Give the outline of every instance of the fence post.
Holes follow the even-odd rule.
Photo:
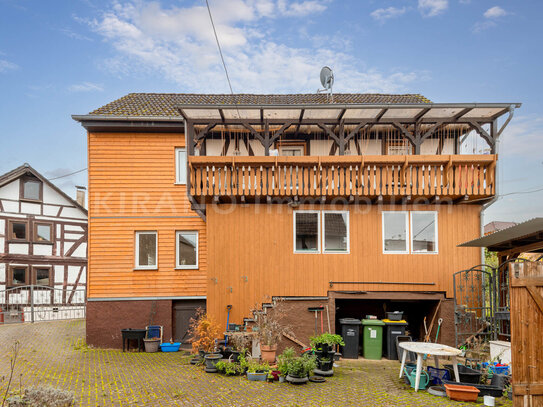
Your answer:
[[[30,296],[31,314],[31,323],[34,323],[34,300],[33,296],[34,290],[34,285],[31,284],[30,287]]]

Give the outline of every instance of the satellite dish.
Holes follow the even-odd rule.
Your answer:
[[[332,88],[334,81],[334,77],[332,69],[327,66],[325,66],[321,69],[320,76],[320,80],[322,85],[326,90],[330,90]]]

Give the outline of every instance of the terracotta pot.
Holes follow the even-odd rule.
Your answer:
[[[261,345],[261,360],[270,363],[274,363],[276,357],[277,345],[268,346],[266,345]]]

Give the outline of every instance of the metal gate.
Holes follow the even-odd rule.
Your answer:
[[[9,323],[32,322],[84,318],[86,314],[86,291],[85,287],[73,288],[56,288],[39,285],[29,285],[25,286],[20,286],[4,290],[0,290],[0,324]]]
[[[453,274],[454,293],[455,315],[455,332],[456,346],[459,347],[468,343],[474,343],[475,338],[482,341],[486,341],[496,339],[497,327],[495,315],[496,287],[495,276],[497,271],[493,267],[486,265],[479,265],[466,270],[457,272]]]

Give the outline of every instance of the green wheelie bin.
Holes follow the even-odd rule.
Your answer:
[[[364,319],[362,320],[363,330],[363,354],[365,359],[379,360],[382,358],[383,338],[383,328],[386,324],[380,320]]]

